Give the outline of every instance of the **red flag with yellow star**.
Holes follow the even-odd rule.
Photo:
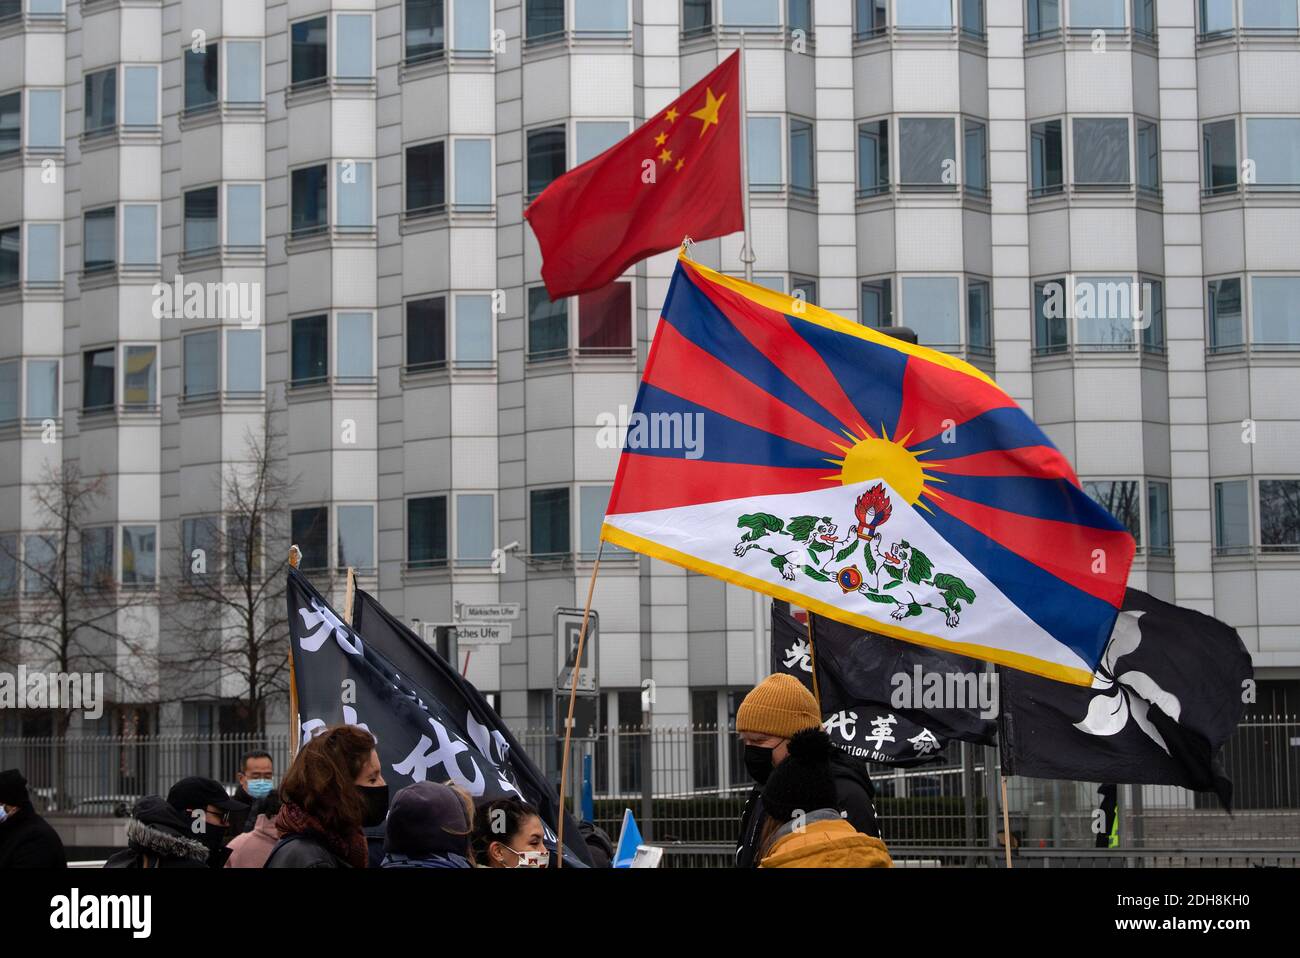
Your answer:
[[[740,64],[738,51],[623,141],[552,182],[524,212],[538,240],[543,257],[542,276],[551,299],[599,289],[648,256],[678,247],[685,236],[701,240],[741,231],[744,225],[740,149]]]

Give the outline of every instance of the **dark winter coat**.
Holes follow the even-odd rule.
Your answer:
[[[351,864],[337,855],[320,839],[309,833],[289,835],[281,839],[272,850],[263,868],[350,868]]]
[[[67,859],[63,844],[55,829],[37,814],[30,801],[18,806],[18,810],[0,824],[0,869],[21,868],[67,868]]]
[[[473,867],[466,857],[452,853],[436,853],[422,858],[412,858],[399,853],[389,853],[383,858],[380,868],[449,868],[453,869]]]
[[[176,810],[161,797],[155,795],[142,798],[135,805],[127,831],[128,847],[112,855],[105,864],[104,868],[208,868],[209,848],[190,832],[191,822],[183,813]],[[229,853],[223,849],[223,860]]]
[[[836,789],[836,807],[856,831],[875,838],[881,838],[873,801],[875,791],[864,762],[850,756],[836,747],[831,759],[831,769]],[[756,855],[759,836],[765,816],[761,798],[762,785],[755,785],[750,794],[742,818],[736,853],[736,867],[757,867]]]

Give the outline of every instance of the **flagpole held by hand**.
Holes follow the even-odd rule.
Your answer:
[[[821,705],[817,672],[812,623],[812,612],[808,610],[806,624],[812,673],[813,692],[817,703],[818,715],[824,715]]]
[[[287,652],[289,672],[289,687],[290,709],[289,717],[290,749],[290,758],[295,757],[298,748],[299,734],[298,698],[292,651],[292,637]],[[291,568],[298,569],[302,553],[299,547],[294,543],[289,550],[288,562]]]

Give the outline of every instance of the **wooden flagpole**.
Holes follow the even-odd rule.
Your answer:
[[[300,734],[298,707],[298,698],[292,650],[292,639],[290,635],[290,645],[288,651],[290,714],[289,718],[290,748],[290,759],[296,756]],[[295,544],[290,547],[288,559],[290,567],[294,569],[298,568],[302,554],[300,548]]]
[[[808,638],[810,655],[810,662],[812,669],[813,692],[817,703],[818,717],[821,718],[823,714],[820,697],[815,655],[815,649],[812,625],[812,611],[806,611],[806,629]]]
[[[594,594],[594,588],[603,550],[604,538],[599,543],[593,566],[580,632],[578,646],[573,670],[564,736],[557,828],[557,869],[563,866],[565,808],[567,788],[570,745],[578,679],[582,661],[588,622]]]
[[[346,571],[346,583],[343,610],[343,621],[350,626],[352,625],[354,598],[355,590],[355,572],[354,568],[349,566]]]
[[[1011,849],[1011,835],[1009,827],[1009,814],[1007,792],[1007,779],[1005,775],[1000,775],[1001,800],[1003,819],[1003,830],[1006,868],[1012,868]]]

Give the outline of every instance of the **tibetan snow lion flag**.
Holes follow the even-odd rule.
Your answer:
[[[651,347],[602,530],[602,538],[617,545],[795,603],[820,615],[915,643],[988,660],[1071,684],[1090,685],[1124,597],[1135,541],[1113,517],[1083,492],[1070,465],[1023,410],[985,374],[953,356],[891,338],[804,302],[721,274],[681,257]]]

